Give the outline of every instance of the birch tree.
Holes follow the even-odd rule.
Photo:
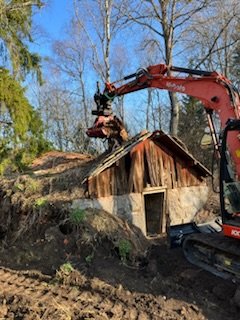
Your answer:
[[[113,15],[112,11],[113,7],[113,0],[95,0],[97,1],[90,0],[86,0],[78,1],[74,0],[74,6],[76,22],[84,31],[88,41],[89,45],[92,50],[92,54],[91,61],[94,68],[104,82],[110,82],[110,65],[111,45],[117,26],[117,19],[113,20]]]
[[[223,2],[219,0],[214,0],[212,4],[211,9],[204,12],[199,12],[189,28],[186,37],[186,51],[192,56],[192,63],[195,68],[203,68],[209,70],[216,70],[222,73],[227,77],[231,78],[233,60],[233,56],[237,46],[238,46],[240,39],[238,31],[239,27],[240,11],[240,4],[238,0],[230,0],[226,2]]]
[[[134,0],[136,1],[124,0],[118,8],[121,13],[123,22],[127,25],[132,24],[136,24],[141,27],[143,31],[148,31],[148,37],[145,41],[145,47],[150,46],[155,46],[159,52],[159,61],[163,61],[168,65],[172,65],[174,61],[174,57],[182,50],[181,43],[182,38],[190,22],[198,12],[206,8],[208,4],[209,0],[202,0],[195,2],[191,1],[163,0]],[[179,112],[179,106],[176,94],[170,92],[168,93],[171,104],[171,110],[170,133],[176,136],[178,132]],[[170,70],[167,75],[171,75]]]

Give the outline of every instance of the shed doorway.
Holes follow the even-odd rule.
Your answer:
[[[165,193],[166,192],[162,191],[161,192],[145,193],[144,196],[145,215],[146,223],[146,232],[147,236],[157,236],[165,232],[165,228],[164,224],[165,218],[164,211],[165,205],[164,207],[165,199]]]

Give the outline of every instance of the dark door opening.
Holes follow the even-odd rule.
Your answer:
[[[158,193],[154,193],[144,194],[145,211],[146,223],[146,232],[148,236],[154,236],[158,235],[162,233],[162,228],[164,209],[164,192],[160,192]]]

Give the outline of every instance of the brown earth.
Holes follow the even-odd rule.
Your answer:
[[[236,284],[218,278],[189,264],[184,258],[180,249],[169,250],[166,237],[155,240],[146,240],[137,229],[118,218],[113,217],[102,211],[88,211],[77,226],[69,217],[69,201],[83,192],[77,185],[87,166],[95,161],[91,157],[74,154],[51,153],[34,163],[31,171],[23,175],[4,179],[0,182],[1,197],[0,234],[1,243],[0,258],[0,319],[129,319],[198,320],[202,319],[219,320],[227,319],[232,320],[239,319],[239,310],[233,299],[236,288]],[[121,239],[125,240],[132,246],[130,251],[121,252]]]

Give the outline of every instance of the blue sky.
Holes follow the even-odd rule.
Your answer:
[[[47,56],[51,56],[52,52],[51,48],[54,40],[61,40],[65,35],[64,29],[69,22],[72,16],[73,8],[73,0],[42,0],[46,2],[46,4],[44,8],[37,12],[34,17],[34,24],[37,28],[41,30],[40,38],[37,33],[36,39],[36,43],[31,47],[33,52],[38,52],[42,57]],[[141,59],[136,53],[135,49],[137,45],[137,37],[129,39],[128,35],[124,31],[120,37],[120,42],[124,42],[130,54],[131,59],[129,61],[129,70],[125,73],[129,74],[133,72],[142,65]],[[143,92],[139,92],[126,97],[126,111],[131,113],[132,105],[133,105],[138,109],[138,105],[146,104],[146,91],[144,90]],[[88,89],[92,96],[95,91],[96,84],[94,79],[91,83]],[[136,111],[133,111],[133,116]]]
[[[34,24],[42,29],[43,36],[40,37],[41,40],[37,39],[37,43],[34,47],[34,49],[44,55],[50,55],[50,49],[52,40],[57,40],[61,39],[64,30],[64,26],[70,21],[71,17],[72,5],[72,1],[68,0],[45,0],[45,6],[35,14],[34,19]]]

